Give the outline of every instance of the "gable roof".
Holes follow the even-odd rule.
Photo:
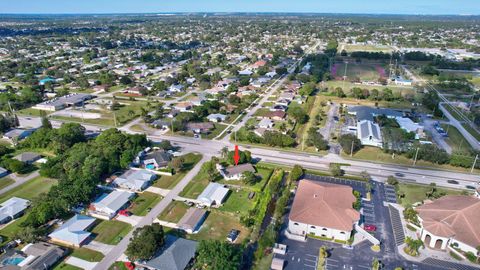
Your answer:
[[[82,244],[83,241],[89,237],[91,233],[85,230],[91,226],[95,222],[95,218],[87,216],[81,215],[76,214],[75,216],[70,219],[61,226],[56,230],[49,235],[49,237],[56,239],[73,244],[78,246]]]
[[[97,199],[93,204],[96,208],[100,207],[109,209],[113,212],[115,212],[122,208],[129,200],[133,195],[133,193],[124,191],[115,190],[110,193],[106,194],[104,194]]]
[[[360,215],[358,211],[354,210],[352,206],[356,199],[350,186],[325,183],[308,180],[301,180],[298,186],[292,207],[289,217],[290,220],[297,222],[345,231],[352,231],[354,223],[360,219]]]
[[[144,160],[153,159],[158,163],[168,162],[171,161],[172,157],[173,156],[169,153],[162,150],[158,151],[155,151],[147,154],[144,158]]]
[[[188,264],[192,259],[195,255],[196,250],[198,243],[194,241],[176,237],[172,235],[167,234],[165,239],[165,243],[161,250],[150,260],[145,263],[145,267],[146,266],[153,269],[172,270],[181,270],[185,269]]]
[[[18,160],[22,162],[30,162],[38,159],[42,157],[39,154],[31,152],[24,152],[14,157],[14,159]]]
[[[206,210],[197,208],[189,208],[183,217],[179,220],[178,225],[179,228],[184,230],[188,230],[195,231],[196,228],[199,227],[199,223],[204,219],[206,212]]]
[[[247,171],[249,171],[255,173],[255,169],[252,164],[248,163],[244,163],[246,164],[240,164],[236,166],[231,166],[225,169],[225,174],[228,176],[242,174]]]
[[[416,207],[416,210],[421,218],[423,227],[428,231],[435,235],[448,238],[452,237],[475,248],[480,245],[480,200],[472,196],[453,195],[449,195],[440,198],[432,202]]]
[[[198,197],[197,200],[198,200],[208,205],[211,205],[216,202],[217,203],[222,203],[229,191],[229,189],[224,187],[223,185],[216,183],[209,183],[208,185]]]
[[[361,139],[367,139],[381,141],[382,139],[381,133],[379,125],[369,120],[363,120],[357,123],[358,127],[357,129],[358,131],[358,138]]]
[[[136,189],[140,189],[148,182],[156,178],[156,174],[152,172],[150,172],[146,170],[136,170],[130,169],[118,177],[114,180],[114,183],[119,186],[127,186],[132,187]]]

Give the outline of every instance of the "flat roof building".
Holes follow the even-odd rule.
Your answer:
[[[88,100],[93,98],[93,96],[88,94],[77,93],[73,93],[67,95],[49,100],[38,104],[33,107],[34,109],[50,111],[58,111],[70,106],[74,106],[79,105]]]

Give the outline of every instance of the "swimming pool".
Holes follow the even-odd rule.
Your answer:
[[[8,258],[4,260],[3,260],[2,264],[5,265],[17,265],[21,263],[25,258],[19,257],[11,257],[13,258]]]

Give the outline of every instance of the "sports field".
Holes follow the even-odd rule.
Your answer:
[[[363,81],[377,81],[381,78],[386,78],[387,74],[385,69],[382,65],[378,64],[347,63],[335,63],[332,67],[331,72],[332,76],[337,80],[343,80],[343,76],[347,75],[347,81],[352,81],[356,79]]]

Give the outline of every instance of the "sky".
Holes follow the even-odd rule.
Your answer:
[[[296,12],[329,13],[358,13],[381,14],[423,14],[436,15],[440,14],[471,15],[480,15],[480,0],[235,0],[114,0],[0,0],[0,14],[11,13],[23,14],[32,13],[37,14],[92,13],[137,13],[192,12]]]

